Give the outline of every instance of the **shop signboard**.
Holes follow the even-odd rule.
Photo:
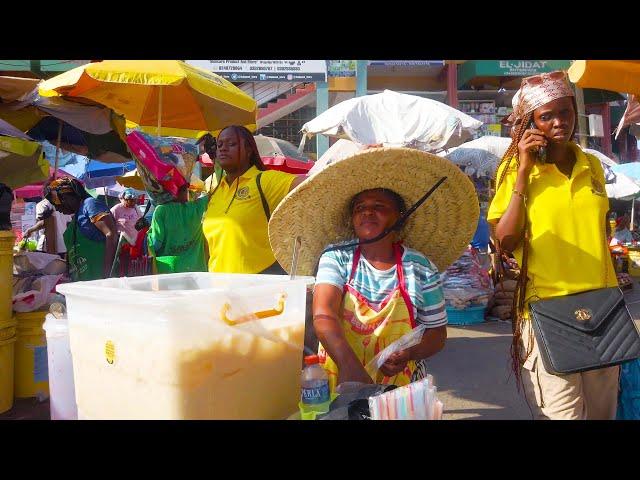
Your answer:
[[[399,66],[416,66],[425,67],[440,66],[444,66],[444,60],[370,60],[367,65],[374,66],[386,66],[390,67]]]
[[[307,82],[324,82],[327,78],[327,65],[325,60],[185,60],[189,64],[213,72],[232,82],[256,82],[260,81]]]
[[[459,81],[459,85],[463,85],[473,78],[478,77],[498,77],[507,76],[524,77],[557,70],[567,70],[571,64],[571,60],[476,60],[472,61],[468,61],[460,65],[458,75]]]
[[[355,77],[357,68],[357,60],[327,60],[327,72],[329,77]]]

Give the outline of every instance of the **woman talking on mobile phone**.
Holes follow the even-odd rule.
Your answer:
[[[513,253],[521,268],[513,314],[512,366],[518,383],[524,387],[525,396],[535,419],[614,419],[616,410],[619,366],[562,375],[550,374],[541,360],[539,346],[532,330],[529,308],[530,302],[608,287],[617,287],[617,280],[607,246],[605,222],[609,204],[604,185],[604,172],[597,158],[584,152],[573,140],[577,122],[577,110],[574,95],[565,72],[557,71],[523,79],[521,87],[514,102],[512,142],[498,168],[496,178],[496,193],[488,213],[488,221],[495,226],[495,235],[502,250]]]

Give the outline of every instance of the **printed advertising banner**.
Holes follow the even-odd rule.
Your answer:
[[[327,81],[327,64],[325,60],[185,60],[190,64],[213,72],[232,82],[280,81],[287,82],[310,82],[317,81],[322,82]]]

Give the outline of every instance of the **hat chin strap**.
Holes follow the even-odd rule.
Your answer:
[[[363,245],[374,243],[382,239],[391,233],[395,231],[399,232],[404,226],[410,215],[416,211],[435,191],[447,178],[446,176],[439,179],[429,191],[428,191],[391,226],[385,229],[382,233],[371,239],[362,241],[358,240],[357,242],[332,246],[325,249],[322,254],[332,251],[342,249],[346,249]]]

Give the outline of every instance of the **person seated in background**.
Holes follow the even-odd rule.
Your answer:
[[[631,243],[633,240],[633,235],[629,229],[630,225],[630,217],[625,213],[623,216],[618,218],[616,222],[616,230],[610,243],[611,246],[628,243]]]
[[[124,236],[128,243],[132,245],[135,244],[137,233],[135,226],[136,222],[142,217],[142,215],[136,206],[136,196],[134,190],[130,188],[127,188],[119,195],[120,203],[111,208],[111,212],[116,220],[118,231],[120,233]]]

